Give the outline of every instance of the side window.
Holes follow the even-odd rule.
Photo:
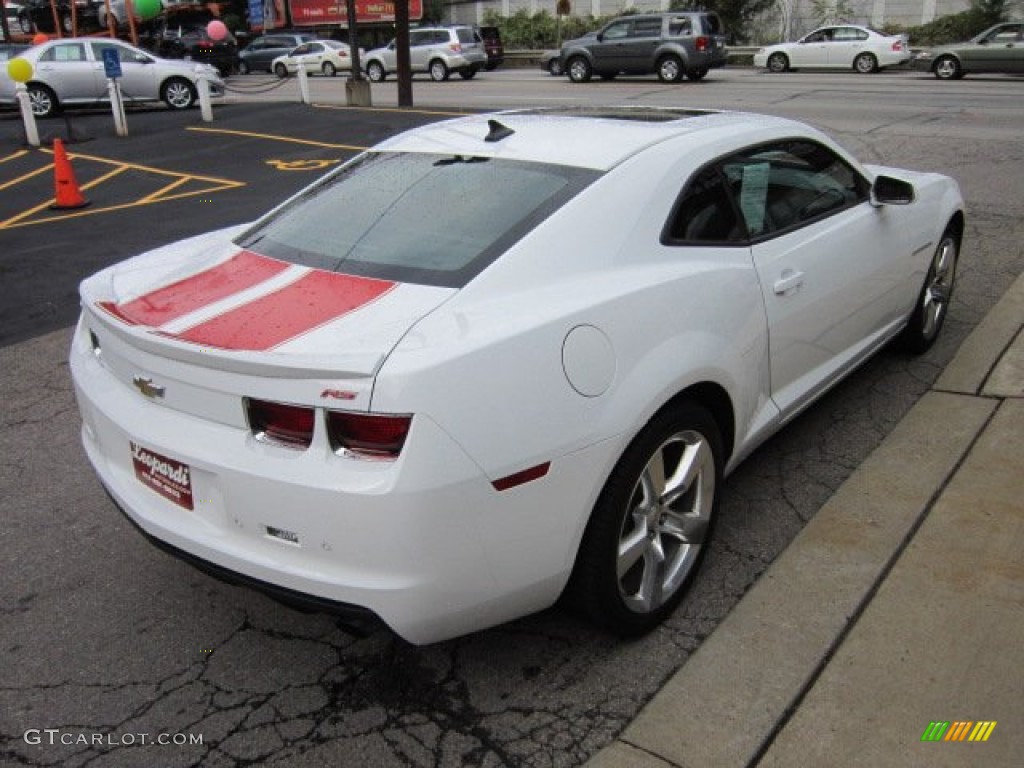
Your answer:
[[[67,43],[55,46],[40,56],[40,61],[57,62],[79,62],[85,60],[85,53],[84,46],[80,43]]]
[[[693,33],[692,25],[690,19],[686,17],[669,19],[669,35],[674,37],[681,36],[687,36]]]
[[[615,23],[606,28],[603,34],[604,40],[615,40],[622,39],[628,36],[630,27],[632,26],[632,22],[628,21],[624,21]]]
[[[661,18],[640,18],[635,21],[631,35],[633,37],[660,37],[662,28],[662,22]]]
[[[410,32],[410,46],[421,46],[429,43],[430,39],[430,32],[426,30],[414,30]]]
[[[817,143],[805,140],[792,140],[756,147],[726,159],[721,165],[752,238],[793,229],[866,201],[869,196],[870,184],[831,150]]]
[[[739,218],[726,180],[717,167],[709,167],[699,172],[688,184],[674,210],[662,239],[665,244],[724,243],[745,243],[746,232]]]

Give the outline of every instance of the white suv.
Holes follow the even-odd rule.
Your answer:
[[[413,73],[428,73],[434,81],[446,81],[453,70],[465,79],[470,79],[488,63],[483,41],[471,26],[454,26],[411,29],[409,35],[411,69]],[[367,54],[365,69],[370,80],[378,83],[397,70],[397,43],[393,39],[386,47],[375,49]]]

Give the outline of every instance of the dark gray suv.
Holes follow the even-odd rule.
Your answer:
[[[711,69],[725,66],[727,56],[724,27],[716,13],[686,12],[632,15],[619,18],[609,23],[591,40],[570,41],[562,48],[561,57],[566,74],[575,82],[588,82],[594,74],[604,79],[611,79],[620,74],[657,74],[661,82],[677,82],[685,76],[692,80],[701,80]]]

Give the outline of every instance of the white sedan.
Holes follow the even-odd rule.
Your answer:
[[[298,72],[301,65],[308,74],[322,74],[326,76],[334,76],[340,71],[351,71],[352,67],[351,49],[349,45],[334,40],[327,39],[307,42],[294,48],[287,54],[274,59],[271,66],[272,71],[282,79]]]
[[[906,37],[886,35],[867,27],[845,24],[818,28],[795,42],[783,43],[762,48],[754,54],[754,65],[779,73],[801,68],[853,70],[862,74],[870,74],[887,67],[899,65],[910,61],[911,53]]]
[[[375,616],[412,643],[427,643],[481,629],[551,606],[563,593],[587,616],[616,633],[634,635],[652,629],[675,608],[707,547],[725,473],[861,362],[894,338],[916,353],[933,343],[947,313],[965,221],[958,184],[943,175],[863,165],[823,134],[799,122],[767,116],[692,109],[578,109],[474,115],[421,127],[387,140],[278,206],[257,222],[206,234],[129,259],[84,280],[71,360],[86,453],[112,498],[143,532],[169,550],[228,577],[357,616]]]

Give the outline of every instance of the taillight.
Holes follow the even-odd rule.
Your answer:
[[[892,44],[892,49],[894,52],[898,52],[902,51],[903,46],[902,41],[898,40]]]
[[[315,409],[308,407],[284,404],[252,399],[246,399],[246,409],[250,428],[256,438],[262,440],[294,448],[303,449],[308,448],[312,441],[314,426]]]
[[[412,419],[411,415],[389,415],[333,411],[327,411],[327,425],[329,439],[334,450],[370,458],[393,460],[399,456],[409,431]]]
[[[698,36],[695,41],[696,49],[699,52],[703,52],[709,49],[710,45],[710,39],[705,36]]]
[[[453,43],[448,46],[452,52],[457,54],[462,52],[462,48],[461,44],[457,43]]]

